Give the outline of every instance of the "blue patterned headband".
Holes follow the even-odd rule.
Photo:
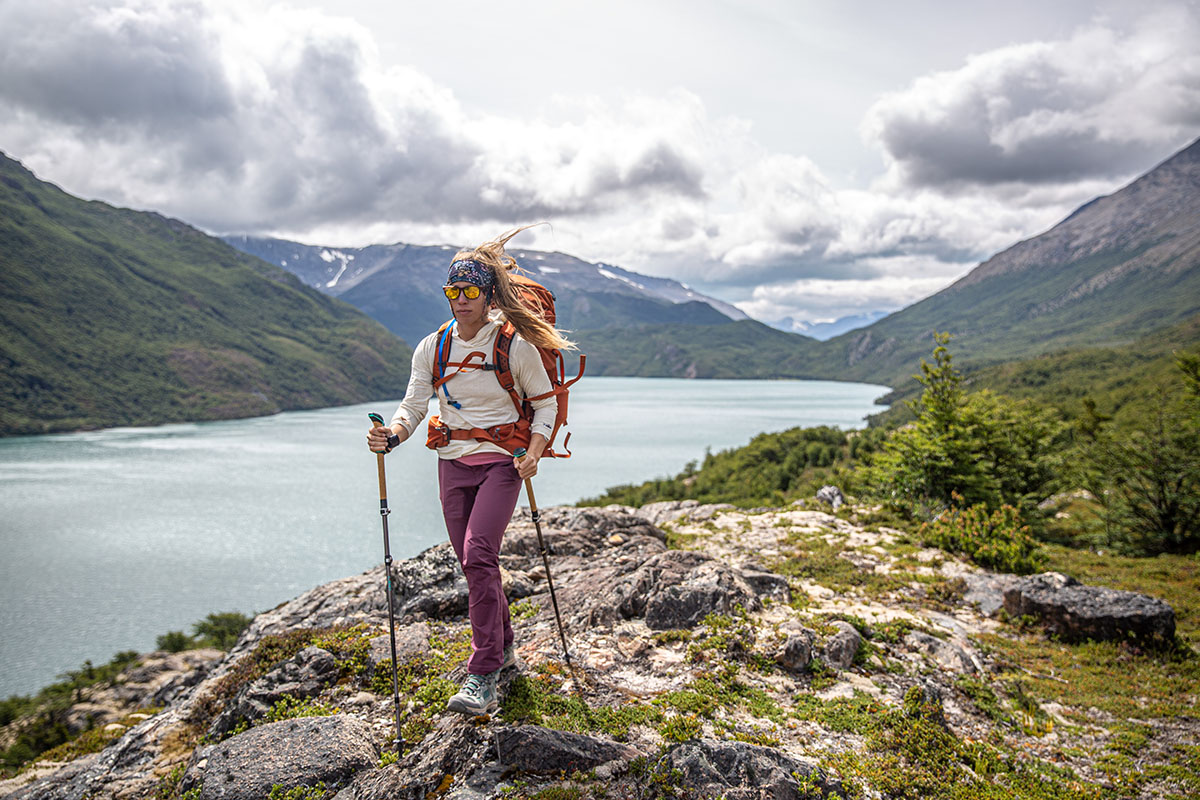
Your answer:
[[[455,282],[467,282],[478,286],[490,295],[495,279],[493,271],[487,266],[477,261],[470,259],[455,260],[450,266],[445,284],[449,285]]]

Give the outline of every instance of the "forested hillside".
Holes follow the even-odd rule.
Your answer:
[[[231,418],[350,403],[402,394],[411,352],[401,341],[354,308],[307,288],[287,272],[243,254],[181,222],[154,215],[81,200],[39,180],[13,160],[0,156],[0,434],[34,433],[122,425]]]

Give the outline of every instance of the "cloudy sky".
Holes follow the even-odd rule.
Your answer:
[[[384,242],[472,244],[520,223],[549,222],[517,240],[523,247],[558,250],[680,280],[734,303],[759,319],[827,320],[869,310],[898,308],[940,289],[992,253],[1047,228],[1091,197],[1112,191],[1200,136],[1200,6],[1193,0],[1123,2],[924,0],[691,0],[527,0],[523,2],[364,0],[0,0],[0,150],[74,194],[175,216],[210,232],[276,235],[316,244],[354,246]]]

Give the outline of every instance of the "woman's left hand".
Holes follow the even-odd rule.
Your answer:
[[[543,435],[534,433],[531,438],[526,455],[520,459],[514,458],[514,464],[522,481],[531,478],[537,474],[539,461],[548,441]]]
[[[539,458],[535,457],[531,454],[529,454],[519,459],[514,459],[514,464],[518,472],[520,479],[525,480],[531,478],[537,474]]]

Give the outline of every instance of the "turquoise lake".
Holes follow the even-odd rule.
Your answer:
[[[390,419],[398,400],[241,420],[0,439],[0,697],[32,692],[88,659],[100,664],[120,650],[152,650],[157,636],[170,630],[186,630],[210,612],[237,611],[249,614],[268,609],[321,583],[365,571],[383,560],[375,458],[364,446],[370,410]],[[669,379],[587,378],[572,388],[570,422],[572,459],[543,462],[534,484],[539,505],[570,504],[615,485],[675,474],[706,453],[743,445],[755,434],[798,426],[861,427],[887,386],[811,381],[693,381]],[[392,551],[396,558],[409,557],[445,539],[436,493],[435,454],[414,439],[387,457]]]

